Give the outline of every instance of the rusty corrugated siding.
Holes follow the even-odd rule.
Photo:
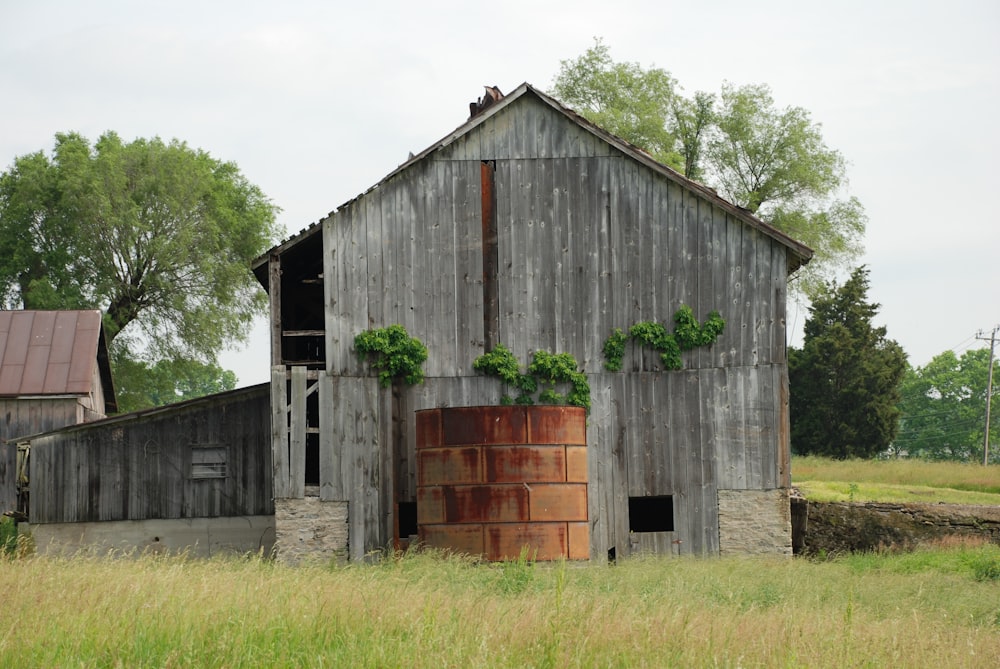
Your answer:
[[[84,394],[91,393],[101,331],[101,313],[95,311],[0,311],[0,396]]]

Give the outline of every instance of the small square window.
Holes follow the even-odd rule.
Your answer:
[[[634,532],[665,532],[674,530],[674,518],[672,496],[629,497],[629,531]]]
[[[222,446],[192,446],[191,479],[202,479],[227,478],[227,457],[226,448]]]

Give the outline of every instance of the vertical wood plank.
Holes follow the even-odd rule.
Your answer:
[[[287,407],[286,370],[283,365],[272,367],[271,376],[271,435],[273,478],[274,482],[273,494],[276,499],[283,499],[291,497],[289,473],[289,440]]]
[[[321,372],[318,377],[319,429],[320,483],[320,501],[339,501],[346,500],[345,485],[342,475],[341,461],[342,453],[341,443],[335,437],[335,418],[340,412],[340,407],[336,405],[332,376]]]
[[[303,498],[305,493],[305,448],[307,428],[306,395],[306,368],[301,366],[291,367],[291,398],[289,414],[290,425],[289,444],[289,484],[288,493],[291,498]]]

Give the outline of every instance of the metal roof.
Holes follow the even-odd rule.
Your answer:
[[[0,396],[49,395],[85,395],[91,393],[95,368],[102,354],[107,366],[107,352],[104,344],[101,311],[0,311]],[[114,392],[105,393],[110,404],[114,404]],[[101,379],[105,377],[105,370],[101,369]]]

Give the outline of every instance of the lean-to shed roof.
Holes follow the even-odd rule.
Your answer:
[[[793,271],[810,260],[814,254],[811,249],[755,216],[749,211],[722,198],[712,189],[688,178],[671,168],[657,161],[641,149],[599,127],[548,95],[527,83],[523,83],[512,92],[473,117],[440,140],[407,160],[366,191],[332,211],[329,215],[349,205],[432,153],[449,145],[474,129],[486,119],[503,111],[524,96],[533,96],[575,124],[605,141],[636,161],[672,181],[710,201],[745,223],[781,243],[789,249],[789,271]],[[280,254],[318,231],[319,225],[315,223],[255,260],[252,266],[257,278],[266,289],[268,282],[266,264],[268,256],[276,253]]]
[[[101,312],[96,310],[82,311],[0,311],[0,397],[52,395],[88,395],[93,389],[95,365],[99,371],[107,410],[112,412],[117,410],[106,343],[103,330]]]

